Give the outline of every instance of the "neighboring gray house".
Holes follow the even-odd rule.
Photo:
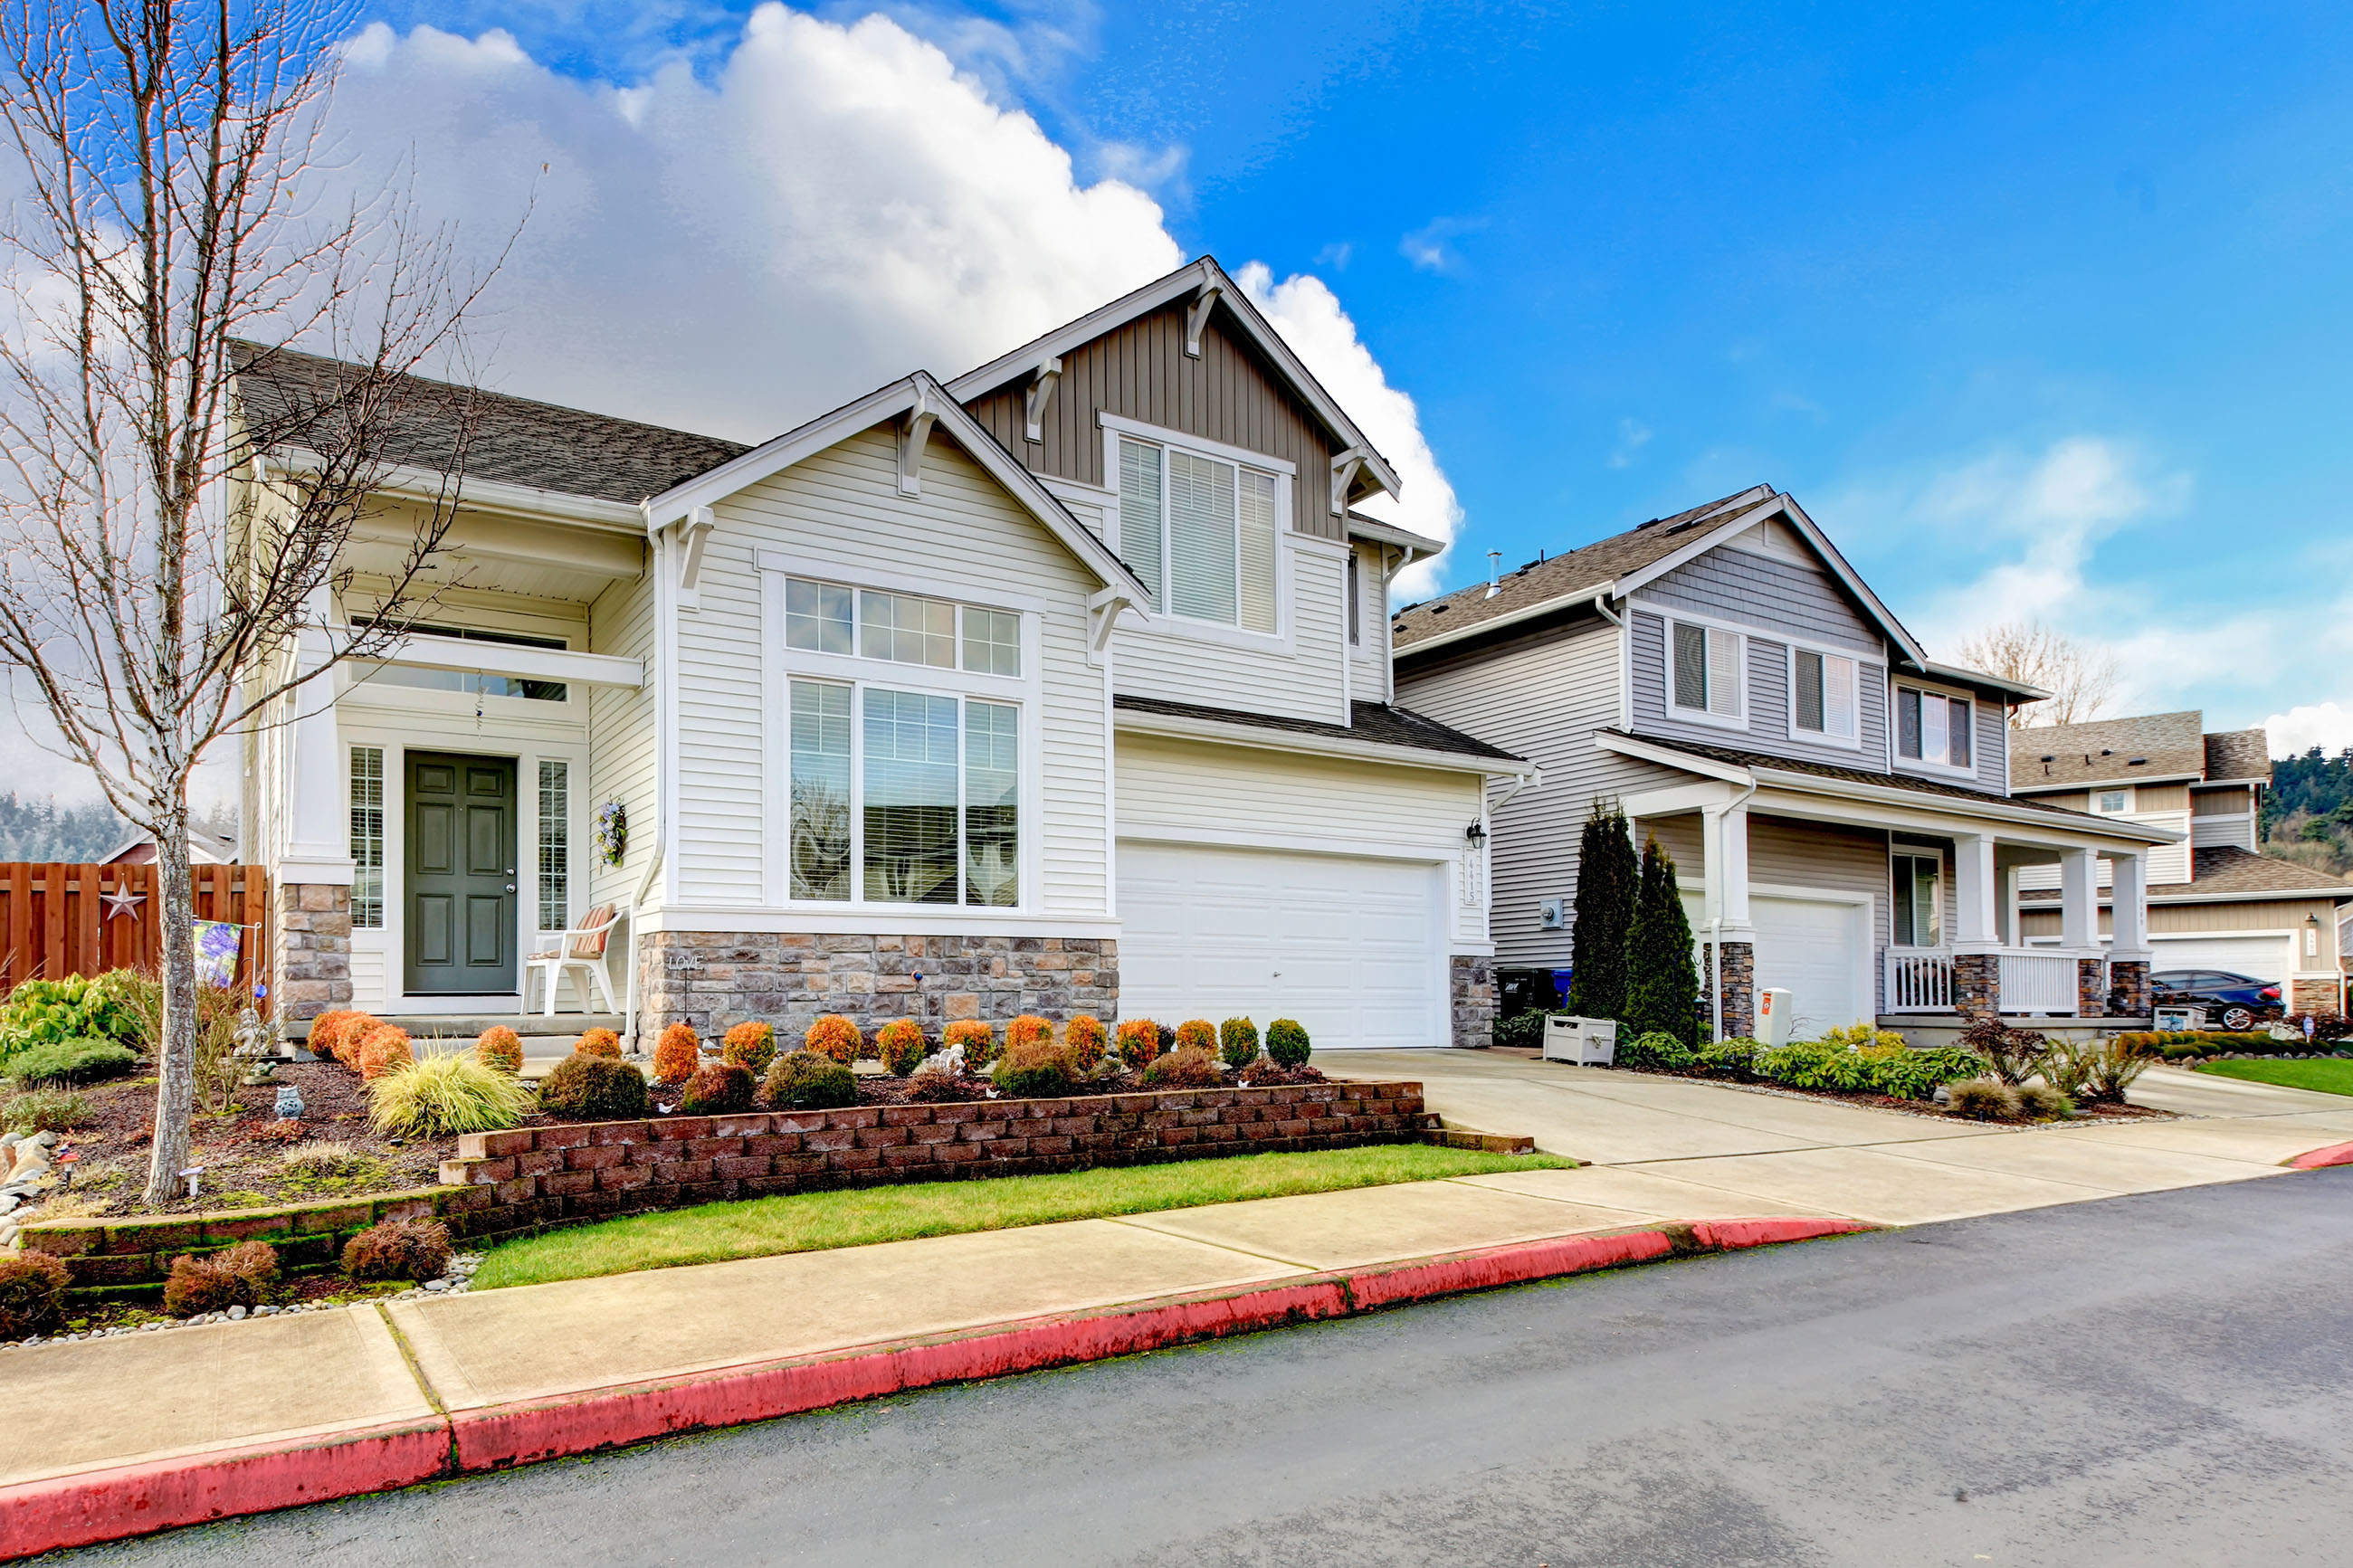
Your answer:
[[[1873,1019],[1929,1032],[1991,1009],[2063,1020],[2119,1015],[2146,1014],[2148,963],[2141,895],[2149,858],[2184,837],[2178,828],[2089,815],[2010,795],[2005,737],[2009,708],[2043,694],[1988,675],[1935,664],[1792,499],[1761,485],[1397,614],[1392,627],[1398,700],[1540,764],[1540,784],[1494,795],[1491,929],[1499,965],[1568,965],[1580,829],[1594,801],[1610,797],[1675,857],[1723,1032],[1751,1032],[1756,988],[1787,988],[1802,1031]],[[2027,947],[2005,889],[2012,868],[2052,866],[2063,880],[2062,942]],[[2108,866],[2123,915],[2112,953],[2101,945],[2096,904],[2101,868]]]

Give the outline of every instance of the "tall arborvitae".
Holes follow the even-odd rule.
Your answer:
[[[1665,1033],[1688,1045],[1696,1043],[1698,984],[1690,924],[1680,895],[1674,862],[1654,839],[1647,841],[1641,862],[1639,892],[1627,945],[1625,1033],[1634,1037],[1655,1032]]]
[[[1625,816],[1614,799],[1606,806],[1597,798],[1582,832],[1575,900],[1571,988],[1565,1005],[1570,1014],[1595,1018],[1620,1019],[1624,1016],[1627,999],[1626,942],[1635,910],[1639,869]]]

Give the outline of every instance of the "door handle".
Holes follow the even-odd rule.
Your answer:
[[[512,893],[516,890],[515,884],[512,883],[505,884],[505,891]]]

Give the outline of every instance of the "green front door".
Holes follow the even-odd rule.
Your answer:
[[[517,986],[516,763],[511,759],[411,752],[406,755],[406,990],[412,994],[512,994]]]

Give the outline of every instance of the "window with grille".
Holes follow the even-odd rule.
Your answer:
[[[553,931],[569,930],[569,829],[568,763],[543,759],[539,764],[538,862],[539,930]]]
[[[830,655],[851,655],[892,662],[1010,677],[1021,675],[1021,618],[1019,614],[913,595],[862,589],[797,577],[786,579],[785,588],[785,638],[788,648]]]
[[[352,921],[354,929],[380,929],[384,924],[385,795],[384,786],[384,752],[380,747],[352,747],[350,753],[351,855],[355,866],[352,897]]]

